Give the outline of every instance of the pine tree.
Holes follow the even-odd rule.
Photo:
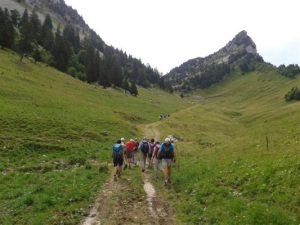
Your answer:
[[[113,62],[111,70],[111,80],[113,85],[117,87],[122,87],[123,81],[123,76],[122,69],[120,63],[117,59],[113,59]]]
[[[52,51],[54,44],[53,30],[53,26],[51,18],[49,14],[47,14],[41,29],[41,45],[48,51]]]
[[[61,35],[60,28],[61,27],[58,27],[56,32],[54,45],[52,53],[54,57],[55,65],[56,68],[64,72],[65,72],[69,64],[69,61],[71,57],[72,52],[71,51],[69,44],[66,40],[65,41]]]
[[[18,11],[19,10],[11,10],[11,20],[14,26],[17,27],[19,26],[20,20],[21,19],[20,14]]]
[[[2,46],[8,48],[13,48],[15,44],[15,35],[16,35],[14,27],[10,17],[9,13],[7,9],[6,8],[4,12],[1,7],[0,10],[0,46]]]
[[[69,25],[66,25],[63,31],[63,35],[64,39],[68,41],[70,45],[76,53],[79,51],[80,45],[80,40],[78,32],[76,32],[76,31],[72,25],[68,24]]]
[[[130,91],[131,95],[136,96],[138,95],[138,90],[136,84],[136,82],[134,81],[131,82]]]
[[[29,22],[29,17],[27,9],[25,9],[24,13],[20,22],[20,36],[19,47],[19,51],[21,55],[21,61],[26,54],[31,54],[33,50],[33,48],[32,44],[34,39],[33,36],[31,26]]]
[[[32,15],[31,13],[29,24],[30,22],[31,31],[33,36],[32,37],[34,41],[40,44],[42,44],[41,29],[42,28],[41,21],[39,19],[37,14],[35,10],[33,10]]]
[[[130,90],[129,81],[128,83],[128,78],[126,78],[125,77],[123,86],[125,93]]]
[[[98,79],[98,73],[97,75],[98,70],[99,62],[97,62],[97,59],[95,50],[91,43],[88,43],[86,47],[86,53],[87,51],[86,58],[86,78],[88,83],[93,83],[97,81]]]

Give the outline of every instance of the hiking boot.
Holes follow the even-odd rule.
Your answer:
[[[121,173],[118,173],[117,177],[120,178],[121,177]]]
[[[127,164],[125,164],[124,169],[125,171],[127,168]]]

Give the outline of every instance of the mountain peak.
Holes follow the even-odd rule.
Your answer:
[[[238,51],[242,50],[246,50],[247,53],[257,54],[256,44],[254,42],[244,29],[243,31],[240,32],[224,47],[228,50]]]
[[[257,52],[256,45],[252,39],[248,36],[247,32],[244,30],[240,32],[230,41],[222,48],[218,50],[218,51],[203,58],[197,58],[189,60],[178,67],[177,67],[172,70],[165,76],[165,80],[171,84],[175,90],[186,91],[197,88],[205,88],[210,86],[222,80],[225,76],[229,75],[232,68],[245,64],[249,65],[252,61],[259,62],[263,62],[262,58]]]

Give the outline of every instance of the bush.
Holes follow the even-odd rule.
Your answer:
[[[298,100],[296,101],[300,100],[300,89],[299,91],[298,87],[294,87],[284,96],[286,97],[284,97],[286,101],[287,101]]]
[[[69,165],[73,165],[77,164],[81,166],[81,165],[85,165],[86,161],[86,159],[82,158],[79,157],[79,158],[74,157],[74,158],[69,159]]]

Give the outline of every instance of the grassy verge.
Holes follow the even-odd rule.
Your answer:
[[[161,134],[172,134],[184,140],[177,143],[178,151],[178,161],[173,174],[173,190],[166,192],[177,213],[179,224],[275,224],[279,225],[300,223],[300,194],[299,190],[300,182],[299,174],[300,170],[300,155],[299,148],[300,130],[299,103],[295,102],[286,104],[283,98],[285,93],[294,85],[300,83],[300,78],[289,80],[278,75],[274,71],[256,72],[242,76],[237,76],[211,89],[194,94],[201,95],[202,99],[197,106],[187,109],[174,115],[160,127]],[[268,139],[268,149],[266,142],[266,135]]]

